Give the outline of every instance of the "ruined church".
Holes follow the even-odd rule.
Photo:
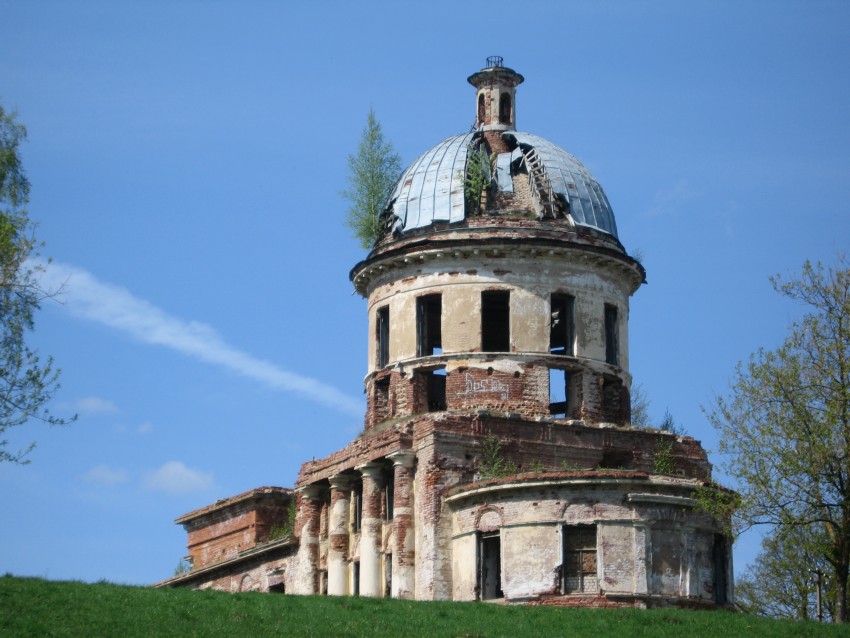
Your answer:
[[[382,230],[370,253],[349,274],[355,290],[367,300],[369,361],[365,384],[367,403],[364,432],[340,451],[302,465],[295,488],[261,487],[188,513],[177,520],[188,532],[189,569],[158,586],[464,601],[481,600],[586,606],[726,606],[732,603],[732,558],[724,524],[698,508],[698,489],[716,490],[705,451],[693,437],[631,425],[628,333],[629,299],[645,281],[645,268],[621,244],[613,211],[600,184],[576,158],[545,138],[517,130],[517,89],[524,77],[493,57],[467,80],[475,88],[473,130],[443,140],[417,158],[400,176],[382,216]]]

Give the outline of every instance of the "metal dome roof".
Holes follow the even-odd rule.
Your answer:
[[[391,195],[390,204],[394,218],[393,231],[403,233],[413,229],[425,227],[435,222],[459,222],[465,218],[464,187],[468,151],[476,133],[451,136],[424,153],[405,170]],[[510,153],[504,153],[496,156],[497,176],[500,169],[510,167],[521,155],[523,150],[534,149],[543,166],[553,192],[568,201],[570,217],[575,224],[594,228],[617,237],[616,223],[611,207],[601,186],[579,160],[561,148],[539,136],[511,130],[503,133],[503,137],[519,148]]]

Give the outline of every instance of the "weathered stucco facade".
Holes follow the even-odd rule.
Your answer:
[[[274,589],[291,593],[464,600],[491,599],[542,604],[718,606],[732,601],[731,553],[721,525],[697,508],[697,489],[713,489],[710,464],[700,444],[692,438],[630,425],[628,354],[629,300],[646,278],[643,267],[625,251],[618,238],[613,212],[600,185],[574,157],[542,138],[515,130],[516,88],[524,78],[494,58],[468,81],[476,87],[476,128],[472,133],[451,137],[424,154],[403,173],[382,217],[384,230],[369,255],[350,272],[356,291],[366,298],[369,321],[365,431],[340,452],[302,465],[293,500],[280,487],[275,508],[249,492],[177,519],[188,530],[193,569],[162,584],[229,589]],[[272,518],[284,522],[297,502],[293,525],[280,540],[249,532]]]

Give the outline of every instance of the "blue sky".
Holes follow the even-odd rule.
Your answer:
[[[185,552],[185,535],[172,519],[198,506],[261,485],[292,485],[300,463],[341,448],[361,430],[366,352],[365,301],[353,294],[347,272],[364,254],[345,226],[346,157],[354,148],[371,107],[406,164],[438,141],[468,129],[474,119],[474,92],[465,79],[494,54],[526,77],[517,97],[518,128],[546,137],[580,158],[606,189],[626,249],[642,254],[649,281],[632,299],[630,323],[631,372],[649,395],[657,422],[667,408],[686,431],[714,451],[718,439],[699,409],[726,388],[736,363],[759,347],[775,347],[801,309],[773,294],[766,278],[774,273],[793,274],[806,259],[831,261],[850,244],[850,10],[848,2],[428,2],[64,2],[4,0],[0,5],[0,99],[30,130],[22,155],[33,187],[29,209],[49,257],[51,281],[67,283],[60,303],[45,303],[31,341],[62,368],[62,387],[51,406],[56,415],[80,414],[74,426],[59,429],[33,424],[8,432],[12,449],[37,441],[29,466],[0,465],[4,519],[0,529],[0,573],[146,584],[169,576]],[[751,536],[736,545],[737,571],[751,559],[757,543]]]

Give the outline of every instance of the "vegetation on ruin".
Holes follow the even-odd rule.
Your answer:
[[[481,205],[481,197],[485,188],[489,187],[491,180],[490,156],[484,143],[480,143],[476,145],[470,145],[467,161],[465,184],[465,198],[468,211],[478,212]]]
[[[382,216],[393,188],[401,173],[401,160],[399,155],[394,152],[392,144],[385,139],[381,125],[375,116],[374,111],[370,110],[358,147],[357,152],[348,156],[349,174],[349,188],[341,193],[351,204],[347,214],[346,221],[363,248],[370,250],[382,232]]]
[[[688,636],[811,637],[848,635],[845,627],[814,622],[790,622],[724,611],[601,609],[512,606],[484,603],[426,602],[348,597],[289,596],[274,594],[155,589],[99,583],[58,582],[8,576],[0,578],[0,636],[106,637],[269,636],[295,638],[312,636],[359,637],[457,638],[621,636],[659,638]]]
[[[499,441],[492,433],[488,433],[484,440],[481,456],[478,466],[479,471],[482,479],[495,478],[500,478],[517,474],[519,470],[518,466],[512,461],[506,459],[503,454],[501,445]]]
[[[671,439],[667,441],[657,441],[653,461],[653,466],[654,472],[661,474],[674,474],[676,470],[675,456],[673,450],[674,443]]]
[[[34,316],[42,301],[55,293],[42,287],[39,281],[40,266],[31,259],[38,257],[39,242],[34,238],[34,224],[30,221],[25,207],[29,200],[30,184],[21,163],[19,146],[26,138],[26,128],[16,121],[15,113],[7,113],[0,105],[0,437],[10,428],[22,425],[35,418],[51,425],[63,425],[75,419],[62,419],[51,414],[45,407],[58,388],[59,371],[54,367],[52,358],[41,359],[26,343],[26,334],[34,329]],[[17,451],[7,449],[8,441],[0,438],[0,461],[24,463],[34,444]]]
[[[191,569],[191,565],[184,559],[180,559],[174,569],[173,574],[175,576],[179,576],[188,573]]]
[[[293,500],[288,508],[286,520],[282,523],[276,523],[272,525],[269,534],[269,540],[275,540],[292,536],[295,530],[296,518],[297,509]]]
[[[850,267],[841,256],[833,268],[806,262],[799,277],[787,281],[778,276],[770,279],[776,292],[804,306],[805,314],[790,326],[788,337],[776,350],[760,349],[737,368],[728,395],[717,399],[706,415],[720,432],[721,450],[726,456],[725,470],[737,480],[742,505],[737,516],[740,526],[767,525],[774,531],[767,538],[764,550],[768,555],[782,548],[790,566],[781,568],[760,558],[755,565],[754,580],[788,578],[789,571],[808,572],[825,565],[827,586],[824,594],[831,597],[836,621],[848,621],[848,572],[850,568]],[[796,548],[787,547],[790,537]]]

